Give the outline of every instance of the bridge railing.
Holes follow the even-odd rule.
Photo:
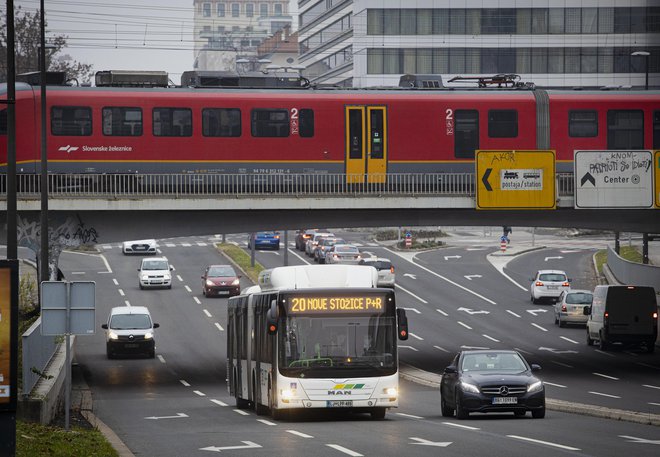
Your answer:
[[[107,198],[111,199],[134,198],[196,198],[226,196],[234,197],[267,195],[272,196],[371,196],[375,195],[444,196],[461,196],[474,197],[476,186],[474,173],[390,173],[381,175],[323,174],[210,174],[51,174],[47,176],[49,198]],[[41,177],[37,174],[18,174],[17,179],[17,191],[20,199],[39,199],[41,190]],[[558,196],[573,196],[573,175],[569,173],[556,174]],[[6,198],[7,174],[0,174],[0,199]]]

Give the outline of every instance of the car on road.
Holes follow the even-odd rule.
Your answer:
[[[395,288],[395,269],[390,259],[374,257],[371,257],[360,260],[359,265],[373,266],[378,272],[378,281],[377,283],[378,287],[384,287]]]
[[[302,229],[297,232],[295,240],[295,246],[298,251],[304,251],[306,243],[319,229]]]
[[[571,289],[563,291],[554,306],[554,315],[555,323],[562,327],[568,324],[576,324],[585,325],[589,317],[584,313],[584,308],[592,304],[593,296],[593,291],[576,289]]]
[[[144,354],[151,358],[155,358],[155,334],[154,330],[159,327],[159,323],[154,323],[148,309],[142,306],[122,306],[112,308],[105,324],[101,326],[105,331],[106,341],[106,354],[108,359],[114,358],[119,354]]]
[[[134,254],[153,255],[157,255],[157,243],[155,239],[147,239],[143,240],[124,241],[122,244],[122,253],[126,255]]]
[[[335,235],[330,232],[315,232],[312,237],[308,239],[305,245],[305,254],[310,257],[314,256],[313,255],[314,249],[318,243],[321,238],[326,237],[334,237]]]
[[[317,245],[314,249],[312,258],[313,257],[314,261],[321,264],[325,263],[325,254],[330,248],[336,244],[346,244],[346,241],[340,238],[330,237],[325,237],[320,239]]]
[[[519,352],[512,350],[465,350],[458,353],[442,374],[440,386],[441,402],[441,412],[444,417],[450,417],[456,414],[457,419],[467,419],[470,413],[477,412],[483,413],[494,412],[513,412],[515,416],[523,416],[530,410],[533,418],[545,418],[545,384],[533,374],[542,368],[534,363],[530,366]]]
[[[360,251],[356,246],[348,244],[336,244],[326,251],[325,258],[325,264],[358,264],[362,258]]]
[[[534,278],[531,278],[530,292],[531,296],[531,302],[535,304],[545,299],[550,299],[552,302],[558,300],[562,292],[569,289],[571,280],[564,271],[558,270],[538,270]]]
[[[210,265],[205,268],[204,274],[201,276],[202,282],[202,292],[205,297],[216,296],[226,294],[230,296],[239,295],[241,290],[240,285],[240,277],[231,265]]]
[[[256,250],[265,249],[280,250],[280,236],[279,232],[271,231],[264,231],[262,232],[258,232],[254,234],[254,247]],[[252,249],[252,236],[249,235],[247,245],[248,245],[248,249]]]
[[[149,288],[159,288],[157,287],[171,289],[172,285],[172,274],[173,268],[169,263],[167,257],[148,257],[143,259],[138,270],[138,283],[140,289]]]

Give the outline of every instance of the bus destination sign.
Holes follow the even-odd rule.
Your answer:
[[[288,297],[288,311],[290,315],[301,314],[317,314],[366,313],[381,312],[385,310],[385,296],[369,294],[367,295],[343,296],[315,296],[297,295]]]

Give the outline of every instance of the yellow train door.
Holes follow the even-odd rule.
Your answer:
[[[382,106],[346,106],[346,154],[345,158],[347,179],[347,184],[364,183],[386,183],[388,153],[387,146],[387,129],[386,108]]]

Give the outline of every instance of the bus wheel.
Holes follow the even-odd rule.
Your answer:
[[[370,412],[372,420],[382,420],[385,418],[386,412],[386,408],[375,408]]]

